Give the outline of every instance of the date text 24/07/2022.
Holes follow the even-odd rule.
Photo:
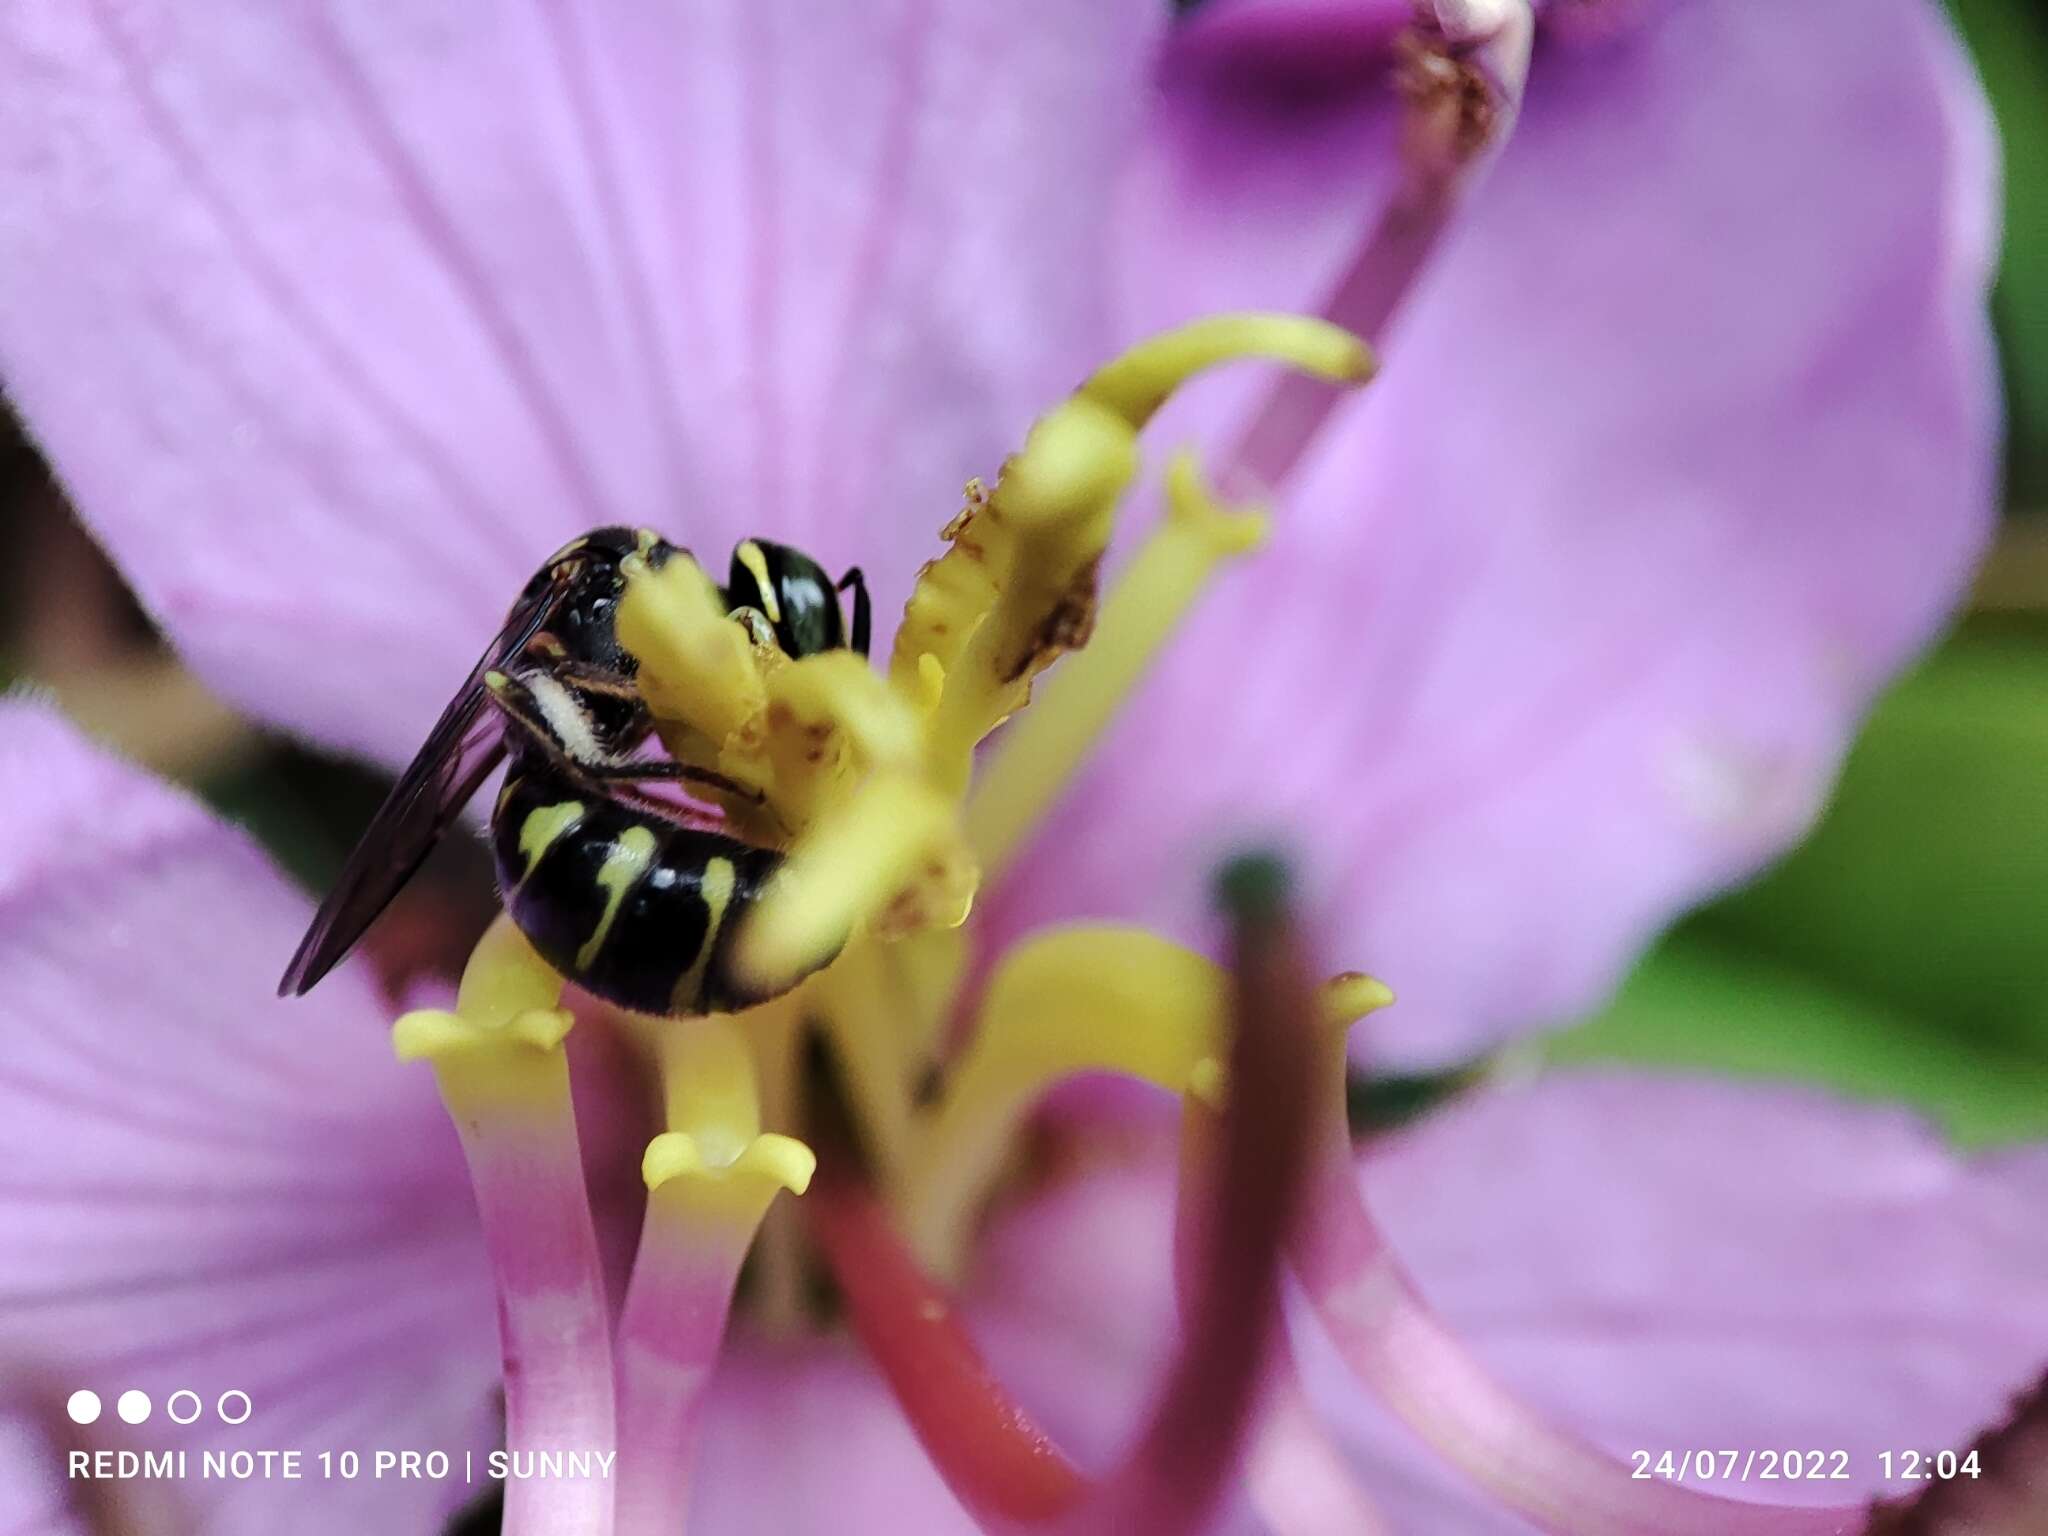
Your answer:
[[[1850,1454],[1845,1450],[1750,1449],[1745,1451],[1698,1449],[1678,1452],[1637,1450],[1630,1453],[1632,1478],[1639,1480],[1658,1479],[1675,1482],[1850,1481]],[[1922,1481],[1981,1476],[1979,1452],[1906,1450],[1878,1452],[1879,1470],[1886,1481]]]

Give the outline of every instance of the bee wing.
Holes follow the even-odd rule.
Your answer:
[[[382,804],[311,923],[280,982],[279,996],[303,995],[342,959],[408,880],[506,753],[503,716],[489,701],[485,676],[520,656],[555,616],[566,582],[558,581],[523,600],[439,719],[428,738]]]

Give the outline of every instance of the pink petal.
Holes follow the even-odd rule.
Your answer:
[[[904,0],[886,9],[744,4],[479,7],[463,3],[235,6],[198,15],[167,0],[28,1],[0,18],[0,163],[11,214],[0,228],[0,366],[88,520],[197,668],[237,703],[307,732],[396,761],[408,755],[534,565],[567,534],[609,520],[666,528],[721,568],[732,541],[755,530],[809,544],[830,563],[865,562],[888,613],[960,495],[1103,350],[1112,151],[1136,119],[1145,46],[1168,18],[1154,0],[1065,0],[1021,9],[980,0]]]
[[[1625,1461],[1637,1450],[1843,1451],[1847,1480],[1694,1484],[1722,1495],[1782,1503],[1845,1504],[1884,1485],[1880,1451],[1960,1449],[2048,1364],[2048,1152],[2041,1148],[1965,1162],[1910,1117],[1807,1093],[1628,1073],[1579,1073],[1476,1095],[1383,1146],[1362,1165],[1367,1198],[1426,1296],[1481,1360],[1534,1405]],[[1318,1351],[1310,1358],[1397,1527],[1504,1533],[1531,1528],[1486,1507],[1352,1388],[1340,1365]]]
[[[89,748],[43,708],[0,705],[0,792],[10,809],[0,861],[0,975],[0,1301],[0,1355],[8,1374],[96,1390],[107,1407],[93,1443],[115,1449],[277,1448],[444,1449],[455,1458],[493,1444],[496,1355],[490,1295],[458,1151],[428,1080],[393,1061],[372,984],[352,968],[305,1001],[277,1002],[270,978],[308,916],[306,905],[246,842],[182,798]],[[271,1532],[288,1509],[293,1530],[424,1529],[475,1491],[456,1483],[380,1480],[247,1483],[201,1479],[194,1473],[175,1489],[213,1532]],[[144,1389],[157,1405],[148,1424],[130,1428],[113,1417],[120,1392]],[[182,1388],[200,1394],[206,1414],[189,1429],[168,1422],[169,1396]],[[225,1429],[214,1419],[217,1399],[232,1388],[250,1395],[248,1423]]]
[[[1279,830],[1301,844],[1340,923],[1338,959],[1387,976],[1403,1003],[1373,1022],[1372,1050],[1401,1063],[1443,1062],[1587,1006],[1673,910],[1753,868],[1808,825],[1870,693],[1925,639],[1954,601],[1989,524],[1995,414],[1983,310],[1994,159],[1981,99],[1939,17],[1919,0],[1826,0],[1785,8],[1702,0],[1665,9],[1617,43],[1538,57],[1520,130],[1389,341],[1383,377],[1341,415],[1288,487],[1273,548],[1210,602],[1099,754],[1097,769],[1050,825],[1002,906],[1007,927],[1073,908],[1196,932],[1198,873],[1233,836]],[[1159,264],[1159,302],[1185,308],[1293,299],[1275,271],[1312,272],[1331,207],[1267,224],[1258,176],[1300,131],[1302,156],[1369,139],[1374,123],[1341,97],[1330,118],[1283,118],[1251,147],[1200,141],[1178,165],[1198,232],[1237,216],[1244,241],[1283,247],[1257,260]]]
[[[934,1471],[878,1373],[847,1339],[811,1339],[780,1346],[755,1342],[728,1343],[707,1409],[689,1520],[691,1528],[726,1536],[886,1536],[980,1536],[977,1528]]]
[[[63,1393],[35,1402],[24,1400],[0,1405],[0,1507],[6,1511],[6,1524],[0,1527],[9,1536],[93,1536],[92,1527],[61,1480],[67,1447],[64,1437],[52,1437],[43,1419],[63,1413]]]

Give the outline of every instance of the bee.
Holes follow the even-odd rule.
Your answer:
[[[606,526],[565,544],[529,580],[500,630],[379,809],[308,928],[279,985],[280,996],[306,993],[354,946],[501,761],[511,759],[490,820],[494,859],[506,911],[546,962],[599,998],[641,1013],[676,1016],[735,1010],[773,995],[740,979],[731,961],[733,934],[784,862],[781,852],[744,841],[642,788],[664,780],[744,794],[744,789],[708,769],[633,755],[653,731],[653,718],[637,690],[637,660],[618,642],[616,619],[626,557],[638,554],[653,570],[689,554],[649,530]],[[794,657],[845,647],[868,653],[870,600],[858,567],[833,582],[814,559],[789,546],[749,538],[735,548],[723,597],[727,611]],[[854,600],[850,628],[839,599],[850,589]]]

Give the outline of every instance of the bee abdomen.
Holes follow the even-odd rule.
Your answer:
[[[494,851],[506,909],[543,959],[599,998],[636,1012],[669,1016],[735,1011],[773,994],[740,982],[730,958],[739,923],[783,861],[781,855],[709,829],[681,827],[617,802],[547,769],[523,771],[516,767],[499,799],[493,822]]]

